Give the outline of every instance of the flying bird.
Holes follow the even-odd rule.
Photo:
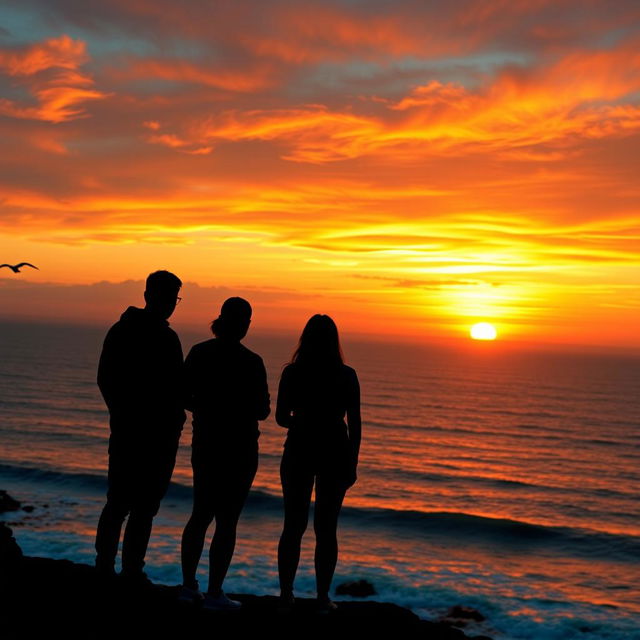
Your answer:
[[[19,273],[21,268],[27,266],[35,269],[39,269],[35,265],[25,262],[23,262],[15,265],[6,264],[2,264],[1,263],[0,268],[5,267],[9,268],[15,273]]]

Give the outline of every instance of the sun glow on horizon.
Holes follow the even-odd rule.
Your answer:
[[[483,323],[478,323],[472,326],[470,330],[470,335],[472,339],[477,340],[491,341],[496,339],[497,335],[497,331],[495,327],[490,323],[482,322]]]

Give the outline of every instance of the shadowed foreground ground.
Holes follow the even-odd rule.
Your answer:
[[[0,636],[6,640],[41,638],[121,639],[125,638],[156,639],[210,638],[293,639],[322,638],[328,640],[347,638],[357,640],[378,637],[400,639],[441,640],[464,640],[470,637],[443,622],[436,623],[421,620],[409,610],[389,603],[338,601],[339,609],[329,614],[317,614],[313,599],[299,599],[293,611],[286,613],[279,612],[277,597],[229,594],[244,604],[239,612],[211,612],[177,602],[178,588],[161,585],[150,587],[132,587],[118,578],[105,579],[92,567],[63,560],[23,556],[8,526],[0,522]],[[4,493],[4,499],[19,505]],[[490,640],[483,636],[475,636],[476,640]]]
[[[25,557],[15,567],[11,580],[3,580],[1,632],[5,639],[56,637],[93,639],[148,638],[188,638],[207,637],[296,638],[365,638],[392,635],[396,638],[419,638],[423,640],[465,640],[464,633],[445,624],[421,621],[411,611],[392,604],[373,602],[340,602],[338,611],[325,615],[316,614],[313,600],[300,600],[291,614],[282,614],[277,612],[277,600],[274,596],[230,595],[244,604],[241,612],[209,612],[177,603],[177,587],[157,586],[141,589],[127,588],[117,579],[109,583],[101,580],[92,567],[61,560]]]

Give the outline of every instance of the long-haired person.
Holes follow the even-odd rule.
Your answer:
[[[284,501],[285,519],[278,550],[278,562],[282,606],[287,607],[294,603],[293,587],[300,556],[301,540],[306,529],[312,492],[315,484],[314,528],[316,537],[315,564],[318,605],[320,610],[327,611],[337,608],[328,595],[338,557],[337,522],[346,490],[355,483],[361,436],[360,398],[358,378],[354,369],[344,364],[337,328],[330,316],[317,314],[310,318],[303,331],[291,362],[283,371],[279,386],[276,414],[277,423],[288,430],[280,469]]]
[[[216,523],[209,556],[209,583],[203,606],[209,609],[236,609],[241,604],[229,599],[221,589],[235,549],[237,523],[257,470],[258,462],[258,421],[266,419],[270,411],[266,372],[262,358],[241,344],[249,328],[252,312],[250,304],[242,298],[234,297],[224,301],[219,317],[210,325],[215,338],[193,346],[185,361],[185,376],[189,408],[193,414],[192,462],[193,472],[193,511],[183,534],[181,552],[183,583],[180,599],[184,601],[203,599],[196,578],[197,567],[201,556],[208,527],[215,518]]]

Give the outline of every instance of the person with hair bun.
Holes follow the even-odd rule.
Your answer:
[[[358,378],[354,369],[345,365],[336,325],[329,316],[317,314],[310,318],[303,331],[291,362],[283,370],[279,386],[276,413],[276,422],[288,430],[280,469],[285,511],[284,525],[278,549],[281,608],[289,608],[294,605],[293,584],[299,561],[302,538],[307,526],[311,497],[315,483],[314,531],[316,536],[315,563],[318,609],[325,613],[336,609],[328,594],[338,558],[337,522],[346,490],[355,483],[361,436],[360,395]]]
[[[240,607],[240,603],[229,599],[224,593],[222,586],[234,552],[238,520],[256,473],[258,464],[258,422],[267,418],[270,412],[270,402],[265,368],[261,357],[241,344],[249,328],[252,312],[250,304],[242,298],[232,296],[223,303],[219,317],[210,324],[214,338],[195,345],[185,359],[185,379],[188,400],[187,405],[193,416],[192,460],[193,476],[193,510],[182,537],[181,555],[183,583],[179,599],[183,601],[203,600],[203,608],[214,610],[232,610]],[[208,527],[215,518],[216,523],[209,554],[209,583],[206,595],[201,594],[196,577],[197,567],[201,556]]]

